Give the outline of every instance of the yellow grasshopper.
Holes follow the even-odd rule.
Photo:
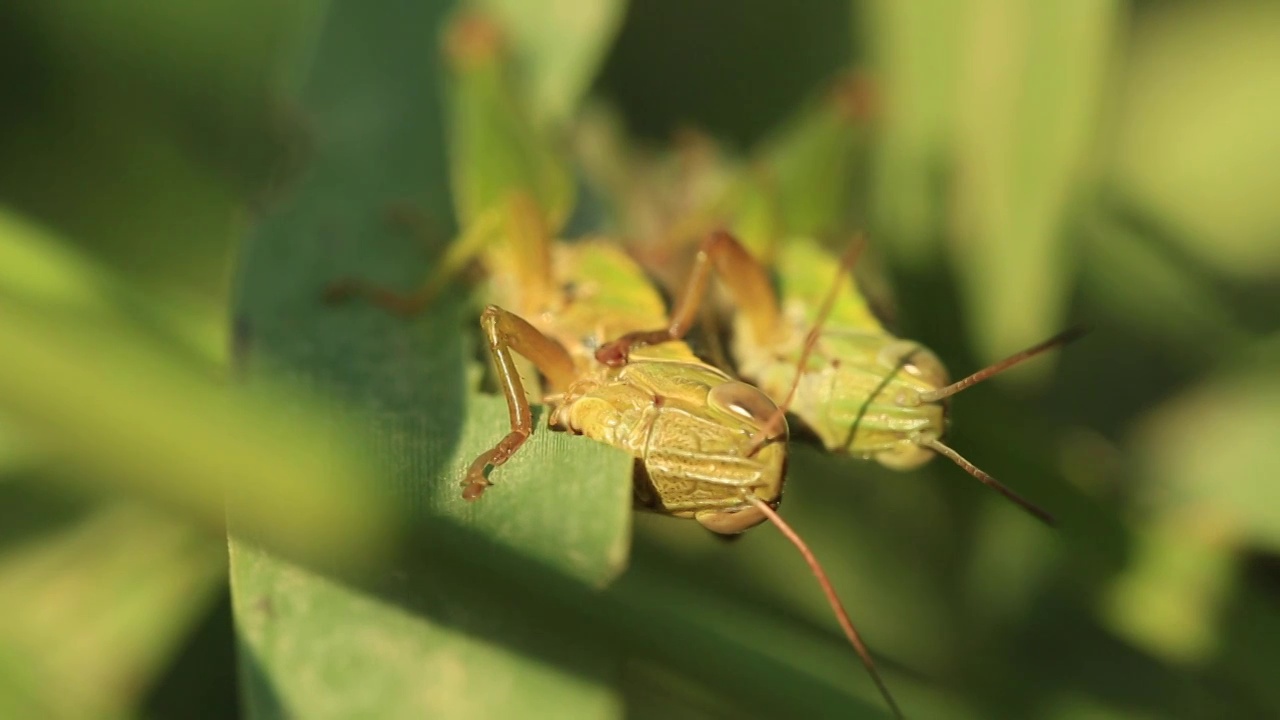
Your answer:
[[[450,161],[457,213],[464,230],[433,277],[416,293],[402,294],[349,279],[329,288],[330,301],[359,296],[398,314],[411,315],[425,308],[455,270],[473,257],[486,269],[488,304],[480,317],[481,332],[510,415],[509,432],[472,463],[463,481],[465,499],[478,500],[492,483],[488,476],[513,456],[533,432],[532,410],[517,364],[517,355],[530,361],[549,386],[550,425],[620,448],[635,458],[634,494],[637,507],[696,521],[715,533],[737,534],[769,519],[796,545],[819,580],[842,627],[890,707],[901,716],[870,655],[811,551],[775,511],[781,499],[787,459],[787,429],[774,402],[763,392],[700,360],[682,341],[636,350],[625,363],[599,363],[595,354],[607,340],[667,322],[663,298],[621,248],[598,240],[554,242],[567,217],[568,173],[527,120],[506,77],[502,37],[493,23],[481,15],[465,14],[454,20],[445,38],[445,55],[452,73]]]

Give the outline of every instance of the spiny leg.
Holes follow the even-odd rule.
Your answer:
[[[462,496],[468,500],[478,499],[490,483],[484,474],[487,468],[500,466],[510,459],[532,432],[532,412],[512,353],[517,353],[527,358],[557,387],[564,388],[571,384],[575,376],[572,358],[560,344],[544,335],[522,318],[495,305],[488,305],[482,314],[480,322],[508,408],[511,431],[491,449],[483,453],[474,460],[463,483],[466,487]]]
[[[601,347],[596,354],[596,359],[603,364],[616,366],[624,364],[631,348],[637,345],[655,344],[680,339],[688,332],[696,319],[712,272],[725,284],[739,310],[748,320],[756,337],[767,337],[776,331],[780,322],[779,304],[765,268],[727,231],[715,231],[700,244],[686,289],[673,311],[671,322],[667,328],[629,333]]]

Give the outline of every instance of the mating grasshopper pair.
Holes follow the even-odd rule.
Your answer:
[[[736,165],[720,157],[713,143],[697,135],[686,135],[674,168],[632,158],[607,119],[586,124],[595,149],[588,163],[595,181],[628,201],[615,203],[614,212],[633,236],[642,230],[661,239],[633,239],[632,252],[652,266],[676,262],[671,249],[701,239],[687,254],[695,259],[682,278],[664,274],[669,287],[680,296],[671,325],[630,334],[596,353],[601,362],[621,363],[632,349],[683,337],[699,314],[713,275],[727,292],[732,311],[732,348],[738,372],[802,422],[827,450],[875,461],[892,469],[911,470],[940,454],[1042,521],[1054,525],[1053,516],[990,476],[944,442],[949,397],[1029,359],[1078,338],[1085,330],[1073,328],[954,382],[935,354],[918,342],[897,338],[883,326],[853,282],[851,269],[864,240],[855,240],[842,259],[824,249],[814,238],[839,234],[847,227],[854,170],[874,106],[873,89],[865,78],[853,75],[842,78],[765,142],[748,162]],[[684,198],[663,186],[673,182],[685,190]]]
[[[509,433],[472,463],[463,481],[465,498],[478,500],[490,484],[489,474],[512,457],[533,431],[532,413],[516,356],[530,360],[548,384],[551,425],[618,447],[636,458],[635,497],[638,507],[695,520],[714,532],[733,535],[769,519],[795,544],[817,576],[846,635],[895,715],[902,715],[820,565],[797,534],[777,515],[786,469],[789,435],[783,411],[790,406],[831,448],[844,448],[898,467],[916,466],[935,452],[949,455],[981,479],[985,477],[942,443],[945,397],[981,377],[946,387],[943,367],[925,348],[895,339],[849,304],[858,297],[839,275],[823,307],[786,313],[763,266],[727,233],[712,233],[697,254],[694,276],[672,318],[667,317],[662,297],[635,262],[618,246],[598,240],[556,243],[571,206],[571,175],[529,122],[506,75],[501,36],[486,18],[466,14],[453,23],[445,40],[446,59],[452,72],[450,157],[453,189],[462,233],[430,281],[409,296],[347,280],[330,289],[331,299],[358,294],[391,311],[409,315],[425,307],[460,265],[475,259],[486,269],[489,302],[479,322],[510,417]],[[690,326],[714,268],[742,309],[737,335],[740,372],[760,385],[752,386],[701,360],[680,339]],[[829,314],[831,328],[819,332]]]

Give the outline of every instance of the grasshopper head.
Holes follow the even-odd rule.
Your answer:
[[[745,496],[749,494],[775,507],[780,500],[787,462],[787,431],[775,405],[762,391],[707,368],[696,380],[686,372],[685,381],[676,386],[669,384],[650,426],[644,450],[639,459],[637,495],[643,505],[674,515],[692,517],[709,530],[724,534],[739,533],[765,520],[766,516]],[[772,424],[779,429],[759,443],[758,436]]]
[[[723,424],[746,436],[746,443],[735,443],[738,451],[759,464],[760,472],[756,485],[747,489],[772,507],[777,507],[781,500],[782,483],[785,479],[787,460],[787,429],[778,407],[764,392],[753,386],[738,381],[729,381],[713,388],[708,394],[708,406],[720,415]],[[720,534],[735,534],[740,533],[766,520],[766,516],[756,505],[744,504],[730,508],[700,511],[694,518],[707,529]],[[771,429],[770,425],[780,428],[770,438],[761,434]],[[757,444],[756,438],[764,442]]]
[[[927,348],[914,342],[900,340],[889,344],[881,351],[880,364],[894,367],[894,373],[888,377],[885,395],[904,412],[909,412],[917,422],[899,441],[876,453],[875,460],[886,467],[897,470],[910,470],[922,466],[934,457],[935,453],[928,445],[928,441],[941,440],[946,433],[948,406],[946,399],[931,401],[921,399],[921,394],[947,386],[950,374],[935,354]]]

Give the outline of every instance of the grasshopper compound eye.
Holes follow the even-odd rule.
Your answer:
[[[949,377],[948,372],[942,363],[932,351],[923,347],[919,347],[910,354],[903,365],[903,371],[910,375],[921,379],[938,388],[948,383]]]
[[[778,407],[769,397],[756,387],[743,382],[731,381],[720,385],[712,389],[708,396],[709,403],[718,408],[726,410],[747,420],[757,427],[762,427],[778,413]]]
[[[887,371],[900,371],[912,377],[920,379],[934,388],[944,387],[949,382],[949,373],[938,358],[932,351],[916,342],[907,340],[895,340],[885,345],[877,354],[877,363]]]

